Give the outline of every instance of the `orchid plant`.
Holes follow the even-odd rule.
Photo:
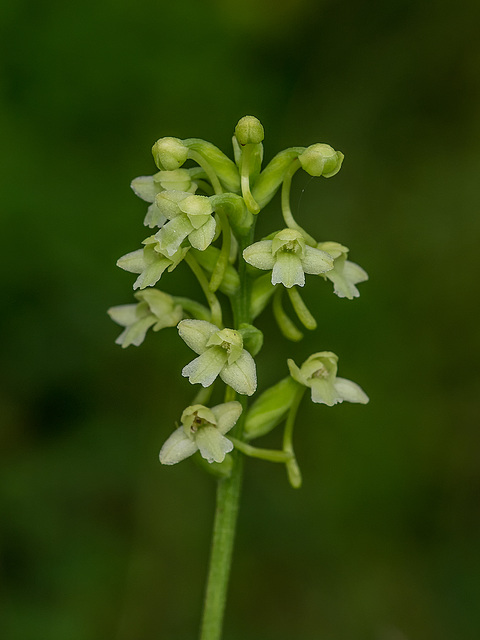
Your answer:
[[[278,327],[287,340],[298,341],[304,336],[282,306],[285,291],[299,322],[308,330],[316,329],[316,321],[299,292],[307,281],[329,280],[337,297],[351,299],[359,296],[357,285],[369,278],[363,268],[348,260],[348,248],[334,241],[318,241],[296,222],[290,207],[290,189],[293,176],[300,169],[312,176],[330,178],[340,170],[344,155],[326,144],[287,148],[276,155],[262,171],[264,128],[257,118],[245,115],[236,125],[233,140],[234,161],[209,142],[199,139],[160,138],[151,149],[158,170],[154,175],[137,177],[131,184],[134,193],[149,204],[143,224],[155,232],[142,241],[143,246],[119,258],[117,266],[138,276],[133,285],[137,302],[110,308],[110,317],[124,329],[116,341],[123,347],[141,345],[149,329],[155,331],[176,326],[179,336],[197,356],[183,367],[182,375],[201,388],[181,414],[180,423],[161,446],[160,463],[171,466],[193,456],[218,478],[217,504],[200,640],[220,640],[233,547],[245,455],[285,465],[290,484],[297,489],[302,481],[293,446],[293,429],[301,401],[308,387],[313,402],[332,406],[340,402],[368,403],[368,397],[358,384],[337,376],[338,356],[330,351],[315,352],[300,366],[289,359],[282,379],[258,395],[255,357],[263,345],[263,335],[253,322],[271,304]],[[167,294],[155,286],[181,263],[190,269],[204,295],[204,302]],[[258,240],[254,237],[257,217],[280,188],[283,227]],[[275,450],[253,446],[251,442],[283,424],[282,448]],[[214,385],[223,402],[213,405]]]

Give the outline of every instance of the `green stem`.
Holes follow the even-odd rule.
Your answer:
[[[243,473],[243,457],[238,450],[234,450],[231,455],[233,460],[233,467],[230,476],[218,481],[215,517],[210,559],[201,629],[200,640],[221,640],[222,628],[231,564]],[[242,323],[251,323],[250,306],[250,295],[245,263],[242,258],[239,265],[240,288],[237,294],[233,297],[232,302],[236,328]],[[236,439],[242,439],[244,425],[247,408],[247,397],[237,395],[237,399],[242,405],[242,413],[233,431]],[[240,251],[251,243],[253,235],[253,227],[246,237],[240,237]]]
[[[223,193],[223,190],[219,180],[215,172],[209,163],[205,160],[201,154],[194,150],[190,149],[188,153],[188,157],[196,162],[205,172],[213,187],[215,194],[219,194]]]
[[[293,176],[300,167],[301,169],[301,164],[297,157],[290,165],[285,174],[282,187],[281,198],[282,213],[287,227],[299,231],[304,236],[306,243],[316,248],[317,243],[315,239],[306,232],[295,220],[291,211],[290,202],[290,194],[291,184]]]
[[[216,264],[211,277],[209,287],[212,292],[216,292],[222,281],[229,261],[231,242],[231,231],[227,216],[222,207],[218,207],[216,212],[220,221],[222,233],[222,245],[219,258]]]
[[[190,252],[187,252],[184,259],[196,277],[208,302],[211,312],[211,322],[221,328],[223,326],[222,321],[222,309],[217,297],[215,295],[209,288],[209,283],[203,270]]]
[[[241,167],[241,182],[242,196],[249,211],[254,214],[258,214],[261,209],[251,194],[250,185],[250,167],[252,160],[252,153],[254,149],[254,144],[247,144],[242,148]]]
[[[232,454],[233,460],[233,468],[230,477],[218,481],[217,498],[209,569],[200,637],[200,640],[221,640],[222,628],[233,549],[243,473],[243,457],[235,450]]]
[[[248,456],[272,462],[286,463],[291,459],[292,455],[284,451],[273,450],[269,449],[257,448],[230,436],[229,438],[236,448],[243,453]]]

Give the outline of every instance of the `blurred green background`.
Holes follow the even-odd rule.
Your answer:
[[[295,177],[291,204],[298,218],[318,239],[342,241],[371,276],[355,302],[335,298],[329,286],[315,280],[304,294],[319,320],[319,328],[300,345],[285,344],[275,327],[257,361],[261,388],[286,374],[285,358],[294,356],[298,363],[314,351],[329,349],[340,354],[340,375],[358,381],[371,397],[369,406],[302,406],[294,439],[305,482],[300,492],[290,488],[282,467],[248,460],[226,624],[225,640],[475,640],[480,636],[480,487],[478,282],[480,138],[480,3],[463,2],[265,0],[182,2],[85,0],[80,2],[6,0],[1,9],[2,252],[0,496],[0,638],[7,640],[184,640],[197,636],[214,503],[214,482],[189,461],[170,469],[159,466],[157,453],[192,394],[180,371],[192,354],[170,328],[123,352],[113,341],[120,331],[105,314],[108,306],[132,302],[132,275],[115,268],[116,258],[140,246],[145,205],[128,188],[131,178],[155,171],[149,148],[160,136],[204,137],[229,152],[233,126],[242,115],[255,114],[265,125],[266,160],[285,147],[326,141],[346,154],[342,171],[332,180]],[[161,282],[167,291],[195,291],[189,273],[182,267]],[[280,226],[279,197],[263,213],[267,229]],[[278,446],[279,433],[265,438],[264,446]],[[259,324],[264,330],[273,322],[268,313]]]

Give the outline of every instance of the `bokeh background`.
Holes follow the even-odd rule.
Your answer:
[[[298,363],[316,350],[330,349],[340,354],[340,374],[361,384],[372,398],[369,406],[302,406],[294,439],[305,482],[300,492],[289,487],[282,467],[248,460],[225,631],[226,640],[475,640],[480,634],[480,530],[478,273],[480,142],[480,4],[473,2],[254,0],[112,1],[6,0],[1,11],[1,285],[0,637],[9,640],[185,640],[197,636],[214,503],[214,481],[189,461],[170,469],[159,466],[157,453],[192,394],[180,371],[192,354],[171,329],[148,337],[143,346],[122,350],[113,343],[120,330],[105,314],[108,306],[132,302],[132,275],[115,268],[116,258],[140,246],[145,205],[128,189],[131,178],[155,171],[149,148],[159,136],[202,137],[229,151],[233,126],[242,115],[255,114],[266,127],[266,160],[284,147],[325,141],[346,154],[343,170],[332,180],[296,176],[291,204],[300,221],[318,238],[341,241],[370,275],[357,301],[339,300],[323,282],[313,281],[304,295],[319,319],[319,328],[299,345],[285,344],[275,326],[269,329],[267,345],[257,360],[262,388],[286,373],[285,358],[294,355]],[[181,268],[161,282],[167,291],[195,292],[189,273]],[[270,229],[281,225],[278,196],[263,213]],[[277,446],[279,433],[265,438],[264,446]],[[265,330],[273,325],[268,313],[259,324]]]

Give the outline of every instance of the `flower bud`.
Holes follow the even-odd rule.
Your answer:
[[[318,177],[318,176],[331,177],[340,170],[344,157],[342,153],[334,150],[330,145],[318,143],[309,147],[298,157],[303,169],[310,175]]]
[[[276,427],[286,416],[291,406],[297,392],[298,385],[290,376],[282,380],[262,393],[259,397],[252,405],[247,414],[245,424],[245,435],[248,440],[259,437],[268,433]]]
[[[235,135],[240,145],[253,144],[258,144],[264,140],[264,129],[260,121],[255,116],[245,116],[239,120],[235,128]]]
[[[189,171],[186,169],[175,169],[177,170],[164,171],[160,171],[153,176],[154,182],[160,184],[161,188],[167,190],[173,190],[186,192],[191,188],[192,180]]]
[[[275,291],[275,287],[271,282],[271,276],[269,273],[255,279],[252,285],[251,294],[251,310],[252,318],[255,319],[266,307]]]
[[[152,147],[152,152],[155,162],[159,169],[169,171],[178,169],[183,165],[187,158],[188,154],[188,149],[179,138],[165,137],[158,140]]]

